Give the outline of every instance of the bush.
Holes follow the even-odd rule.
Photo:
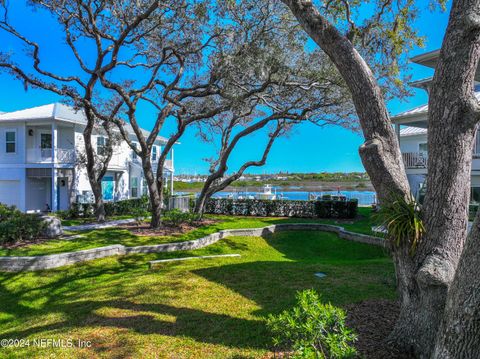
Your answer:
[[[126,215],[135,214],[139,210],[148,211],[149,207],[149,202],[148,197],[144,196],[143,197],[124,200],[113,202],[105,202],[104,207],[105,205],[105,211],[107,216],[122,215]]]
[[[273,335],[273,341],[275,346],[285,350],[293,350],[293,358],[353,358],[356,354],[356,350],[352,345],[356,340],[356,336],[351,330],[346,327],[345,322],[346,315],[343,310],[330,304],[323,304],[315,291],[311,290],[308,290],[297,293],[297,304],[292,310],[287,310],[276,316],[272,315],[268,317],[267,324]]]
[[[205,211],[206,213],[215,214],[257,216],[290,217],[319,218],[355,218],[357,214],[358,204],[358,200],[342,201],[325,200],[315,201],[273,200],[245,199],[240,200],[221,198],[212,198],[207,201]]]
[[[125,215],[131,215],[136,216],[141,212],[143,216],[149,209],[149,202],[147,197],[143,197],[139,198],[130,199],[113,202],[105,202],[104,205],[106,216]],[[72,203],[70,209],[66,211],[62,211],[59,215],[62,219],[67,219],[90,218],[94,216],[95,208],[93,203]]]
[[[13,243],[23,240],[31,240],[40,236],[45,228],[45,224],[40,216],[33,214],[24,214],[13,206],[7,206],[0,203],[0,244]]]
[[[188,212],[183,212],[177,209],[173,209],[164,213],[162,220],[165,225],[170,226],[176,227],[184,223],[192,223],[195,219],[195,215]]]

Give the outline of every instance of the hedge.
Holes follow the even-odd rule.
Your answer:
[[[105,211],[107,216],[124,215],[136,214],[140,210],[147,211],[149,208],[149,202],[147,197],[142,197],[140,198],[129,199],[113,202],[104,202]],[[94,216],[95,208],[94,203],[72,203],[70,209],[66,211],[62,211],[61,216],[65,218],[73,219],[80,218],[88,218]]]
[[[23,240],[32,240],[42,236],[42,234],[45,228],[45,224],[42,218],[36,214],[27,214],[20,211],[13,206],[8,206],[0,203],[0,244],[13,243]]]
[[[354,199],[347,201],[321,200],[315,201],[285,200],[238,199],[212,198],[207,201],[205,212],[211,214],[236,215],[248,216],[291,217],[316,218],[355,218],[357,214],[358,204],[358,200]]]

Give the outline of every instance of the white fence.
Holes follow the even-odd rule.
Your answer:
[[[191,196],[173,196],[169,198],[168,203],[168,210],[177,209],[183,212],[188,212],[189,210]]]
[[[405,152],[407,153],[402,153],[404,163],[406,168],[427,168],[428,156],[426,152]]]

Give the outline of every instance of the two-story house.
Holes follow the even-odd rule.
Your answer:
[[[83,161],[84,146],[83,133],[86,121],[83,113],[63,104],[57,103],[13,112],[0,113],[0,203],[14,205],[22,211],[41,211],[49,208],[53,211],[68,209],[71,203],[78,202],[93,201],[93,196]],[[120,141],[114,148],[114,153],[102,182],[103,199],[107,201],[112,201],[139,197],[147,192],[140,159],[135,154],[125,141]],[[165,175],[170,186],[173,187],[173,148],[165,164]],[[159,135],[152,150],[152,163],[158,165],[158,157],[166,140]],[[99,132],[94,135],[93,142],[96,146],[97,153],[101,153],[108,139]],[[126,126],[133,142],[136,138],[132,128]]]
[[[400,147],[412,193],[417,197],[421,197],[426,185],[425,181],[427,172],[428,153],[427,142],[427,125],[428,105],[426,104],[400,113],[393,117],[393,121],[395,125],[396,132],[399,136]],[[471,176],[471,185],[472,189],[471,198],[472,203],[480,203],[480,135],[477,133],[475,146],[472,154],[473,158]],[[412,58],[411,62],[434,69],[439,56],[439,50],[435,50]],[[424,90],[428,92],[432,78],[426,78],[412,83],[411,85]],[[480,71],[477,69],[476,81],[480,82]],[[480,91],[475,93],[476,97],[480,100]]]

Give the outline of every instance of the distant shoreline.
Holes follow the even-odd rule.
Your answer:
[[[315,192],[338,191],[336,190],[345,191],[375,191],[370,181],[362,181],[357,182],[353,181],[349,182],[325,182],[318,181],[314,182],[289,182],[286,186],[279,183],[265,182],[259,182],[258,185],[238,186],[229,186],[222,192],[261,192],[264,185],[268,183],[272,185],[279,192]],[[195,193],[200,191],[204,183],[198,183],[198,187],[194,188],[190,188],[174,189],[178,192],[188,192]]]

